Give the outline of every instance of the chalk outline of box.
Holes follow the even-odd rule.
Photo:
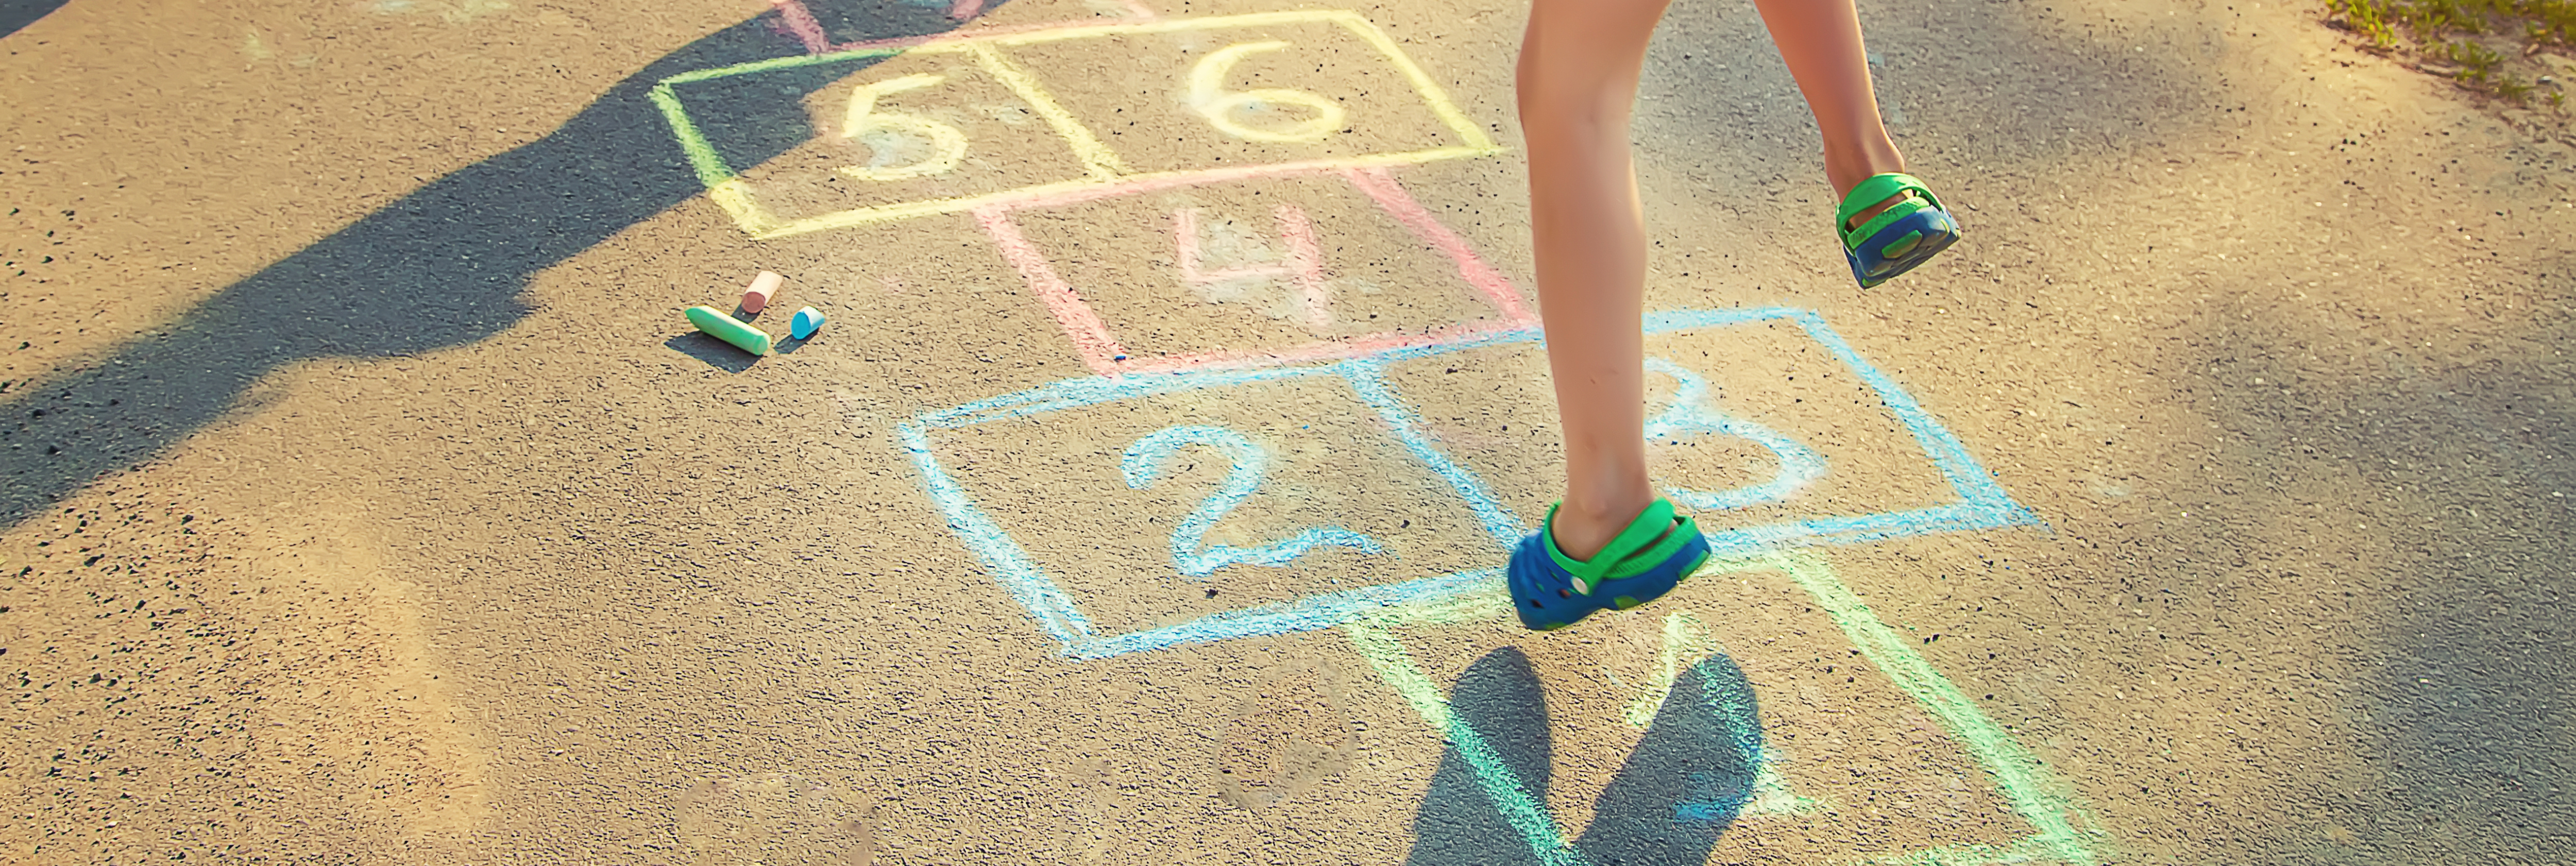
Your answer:
[[[1458,324],[1423,332],[1392,331],[1326,339],[1270,349],[1190,352],[1151,356],[1129,350],[1075,287],[1069,284],[1020,229],[1006,208],[978,208],[974,215],[1035,296],[1049,310],[1085,364],[1101,375],[1279,365],[1374,355],[1393,349],[1431,346],[1539,327],[1539,318],[1508,280],[1408,193],[1385,167],[1284,172],[1268,178],[1338,176],[1368,197],[1386,215],[1404,227],[1417,241],[1448,259],[1475,298],[1491,306],[1499,319]],[[1091,191],[1072,201],[1057,201],[1051,205],[1081,203],[1125,193]]]
[[[2059,792],[2046,764],[1988,716],[1842,582],[1821,552],[1809,550],[1713,557],[1702,573],[1729,573],[1768,569],[1782,572],[1811,597],[1872,667],[1934,717],[1944,733],[1984,770],[2016,815],[2032,826],[2032,832],[2000,845],[1973,843],[1920,849],[1868,861],[1909,866],[1968,866],[2055,861],[2082,866],[2096,864],[2101,825],[2076,800]],[[1481,592],[1396,605],[1355,617],[1340,626],[1355,649],[1379,676],[1449,746],[1466,758],[1481,787],[1496,808],[1531,847],[1535,860],[1549,866],[1592,866],[1587,858],[1568,844],[1552,813],[1491,750],[1479,732],[1462,723],[1408,649],[1390,633],[1399,629],[1456,625],[1507,617],[1512,603],[1495,587]]]
[[[944,37],[909,46],[890,46],[791,56],[678,74],[658,81],[647,96],[659,108],[708,193],[754,239],[769,239],[938,214],[1046,205],[1063,199],[1125,194],[1191,185],[1271,176],[1386,167],[1494,155],[1504,149],[1465,116],[1443,89],[1388,36],[1360,14],[1345,10],[1302,10],[1205,18],[1119,23],[989,35]],[[1208,169],[1126,174],[1098,157],[1104,146],[1029,75],[1002,56],[998,49],[1087,38],[1311,23],[1337,24],[1378,50],[1406,78],[1431,112],[1465,144],[1409,151]],[[975,195],[876,205],[791,220],[777,218],[758,203],[750,186],[729,166],[690,116],[673,88],[681,84],[830,63],[893,56],[906,53],[966,53],[1046,119],[1088,169],[1091,176]]]
[[[1103,635],[1021,546],[987,516],[937,460],[930,432],[1156,395],[1269,382],[1326,377],[1344,378],[1360,401],[1373,408],[1411,455],[1454,487],[1502,553],[1524,533],[1521,523],[1474,475],[1448,458],[1414,424],[1411,413],[1384,383],[1381,370],[1389,363],[1482,347],[1541,342],[1541,333],[1532,328],[1469,337],[1437,345],[1405,347],[1314,366],[1083,377],[921,414],[897,424],[898,438],[948,525],[1008,594],[1034,617],[1067,658],[1088,660],[1190,644],[1309,631],[1346,623],[1387,607],[1465,594],[1500,582],[1500,568],[1461,571],[1225,611],[1183,623]],[[1705,534],[1716,557],[1740,557],[1812,545],[1842,545],[1917,535],[2043,524],[2037,515],[2015,502],[1959,442],[1895,382],[1866,361],[1814,311],[1782,307],[1658,312],[1645,317],[1646,335],[1780,321],[1793,323],[1873,390],[1949,484],[1956,500],[1920,508],[1852,517],[1825,517],[1719,530]]]

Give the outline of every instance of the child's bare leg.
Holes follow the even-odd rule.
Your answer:
[[[1643,282],[1647,249],[1629,149],[1629,122],[1646,47],[1668,0],[1534,0],[1517,68],[1517,97],[1528,150],[1536,272],[1550,363],[1563,424],[1568,476],[1564,501],[1550,530],[1564,554],[1586,560],[1599,551],[1656,498],[1645,469],[1642,346]]]
[[[1839,197],[1873,174],[1904,171],[1903,160],[1886,131],[1876,105],[1854,0],[1755,0],[1772,37],[1816,118],[1822,135],[1827,177]],[[1876,208],[1858,218],[1862,221],[1875,214]]]

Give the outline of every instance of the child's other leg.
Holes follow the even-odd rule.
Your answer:
[[[1845,195],[1871,175],[1904,171],[1903,160],[1886,131],[1876,105],[1860,27],[1853,0],[1755,0],[1762,18],[1816,118],[1822,135],[1827,177],[1839,197]],[[1860,215],[1859,221],[1866,221],[1877,209]],[[1892,197],[1880,206],[1898,201]]]
[[[1568,476],[1565,498],[1549,530],[1566,556],[1593,557],[1656,499],[1645,468],[1642,345],[1643,282],[1647,247],[1629,149],[1629,122],[1646,47],[1668,0],[1534,0],[1517,68],[1517,98],[1527,143],[1537,279],[1551,368],[1563,424]]]

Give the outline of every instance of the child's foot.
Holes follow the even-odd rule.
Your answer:
[[[1961,232],[1957,221],[1919,180],[1901,172],[1875,174],[1855,185],[1845,197],[1837,213],[1837,232],[1841,236],[1855,278],[1862,288],[1872,287],[1922,264],[1957,240]]]
[[[1705,562],[1710,553],[1707,542],[1690,518],[1677,517],[1669,500],[1658,499],[1587,561],[1571,558],[1557,544],[1552,529],[1558,509],[1552,506],[1546,526],[1523,541],[1510,557],[1506,580],[1515,608],[1525,628],[1550,631],[1568,625],[1602,609],[1629,609],[1661,597]]]

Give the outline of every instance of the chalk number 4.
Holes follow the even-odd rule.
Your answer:
[[[1337,526],[1310,528],[1286,540],[1251,548],[1205,544],[1205,535],[1217,522],[1258,488],[1266,471],[1267,453],[1241,434],[1226,428],[1201,425],[1175,425],[1140,438],[1125,451],[1121,470],[1130,488],[1145,489],[1160,479],[1163,466],[1185,445],[1207,445],[1225,453],[1233,465],[1224,482],[1176,527],[1170,537],[1170,555],[1181,574],[1204,578],[1220,567],[1238,564],[1281,566],[1319,546],[1342,546],[1373,554],[1381,549],[1373,539]]]

